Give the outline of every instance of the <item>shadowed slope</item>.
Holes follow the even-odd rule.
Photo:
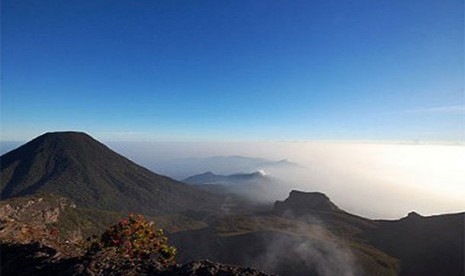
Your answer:
[[[362,237],[378,248],[391,255],[401,260],[401,268],[400,275],[464,275],[465,271],[464,261],[465,259],[464,247],[465,243],[465,213],[449,214],[424,217],[411,211],[408,216],[399,220],[378,220],[379,226],[368,230],[360,235]]]
[[[115,210],[141,212],[149,214],[156,214],[179,211],[189,209],[196,209],[210,205],[214,205],[217,199],[205,192],[163,176],[154,173],[136,164],[108,148],[85,133],[73,132],[55,132],[42,135],[20,147],[1,156],[1,197],[6,198],[32,194],[39,192],[49,192],[63,195],[71,199],[80,206]]]

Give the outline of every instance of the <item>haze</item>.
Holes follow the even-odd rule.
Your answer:
[[[465,211],[465,175],[462,168],[465,163],[465,146],[459,145],[411,144],[388,143],[310,142],[110,142],[111,147],[156,172],[159,165],[172,160],[190,157],[199,157],[239,155],[250,157],[261,157],[274,160],[288,159],[303,166],[303,168],[267,170],[267,173],[298,189],[325,192],[338,206],[348,211],[372,218],[401,218],[411,211],[415,211],[423,215]],[[286,198],[284,193],[281,199]]]

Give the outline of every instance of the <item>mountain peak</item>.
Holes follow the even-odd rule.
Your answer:
[[[90,140],[97,141],[94,139],[88,134],[84,132],[74,131],[59,131],[57,132],[47,132],[39,136],[31,141],[49,141],[56,140],[54,141],[63,140],[61,141],[68,140],[75,140],[73,141],[82,140]]]
[[[412,211],[408,213],[408,217],[422,217],[420,214],[414,211]]]
[[[279,214],[284,214],[289,212],[297,216],[299,216],[311,213],[315,211],[338,211],[339,209],[335,204],[331,202],[329,198],[325,194],[318,192],[305,192],[296,190],[292,190],[287,198],[283,201],[277,201],[274,206],[274,211]]]
[[[82,132],[72,131],[61,131],[59,132],[48,132],[41,135],[37,137],[18,148],[9,152],[2,156],[2,161],[9,156],[16,155],[30,155],[34,153],[48,151],[59,151],[64,149],[65,147],[67,151],[74,149],[79,152],[85,148],[91,148],[100,147],[98,148],[106,147],[86,133]],[[11,153],[15,152],[15,154]]]
[[[120,155],[85,133],[81,132],[65,131],[67,132],[51,132],[43,134],[18,148],[5,154],[0,157],[1,176],[0,193],[2,198],[16,197],[41,192],[54,193],[70,198],[79,206],[86,207],[96,207],[109,210],[144,212],[148,214],[157,214],[197,208],[200,202],[209,204],[217,201],[217,198],[193,187],[154,173]]]
[[[216,176],[213,172],[209,171],[205,172],[199,175],[206,176]]]
[[[407,217],[406,217],[402,219],[413,220],[418,220],[424,218],[423,216],[418,213],[414,211],[412,211],[408,213]]]
[[[47,132],[43,134],[40,136],[38,137],[46,136],[50,137],[57,136],[80,136],[91,137],[90,135],[84,132],[78,131],[53,131],[51,132]]]

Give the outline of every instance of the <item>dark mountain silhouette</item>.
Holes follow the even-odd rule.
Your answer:
[[[424,217],[414,212],[410,212],[407,217],[397,220],[383,220],[377,221],[378,226],[361,233],[360,236],[374,246],[382,250],[392,256],[401,260],[401,268],[400,275],[430,275],[434,276],[445,275],[465,275],[465,213],[450,214],[430,216]]]
[[[108,148],[85,133],[73,132],[55,132],[42,135],[16,149],[1,156],[1,198],[9,198],[43,192],[55,193],[71,199],[79,206],[122,211],[142,212],[148,214],[157,214],[174,212],[191,209],[196,209],[215,205],[218,201],[218,196],[212,196],[207,192],[154,173],[136,164]]]
[[[325,194],[316,192],[305,192],[293,190],[290,193],[288,198],[283,201],[277,201],[274,206],[274,210],[276,213],[281,214],[288,212],[292,212],[296,216],[308,214],[314,211],[339,211],[339,208],[333,203],[330,200]]]

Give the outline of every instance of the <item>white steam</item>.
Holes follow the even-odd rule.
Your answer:
[[[264,171],[266,170],[260,169],[256,171],[258,172],[258,173],[263,176],[266,176],[268,174]]]
[[[309,216],[305,216],[298,219],[308,223],[295,225],[285,233],[276,233],[272,235],[264,237],[266,246],[262,254],[251,258],[254,265],[263,269],[268,272],[275,273],[282,275],[314,275],[329,276],[336,275],[347,276],[364,275],[363,271],[351,249],[342,241],[333,235],[324,227],[324,223],[315,217]]]

